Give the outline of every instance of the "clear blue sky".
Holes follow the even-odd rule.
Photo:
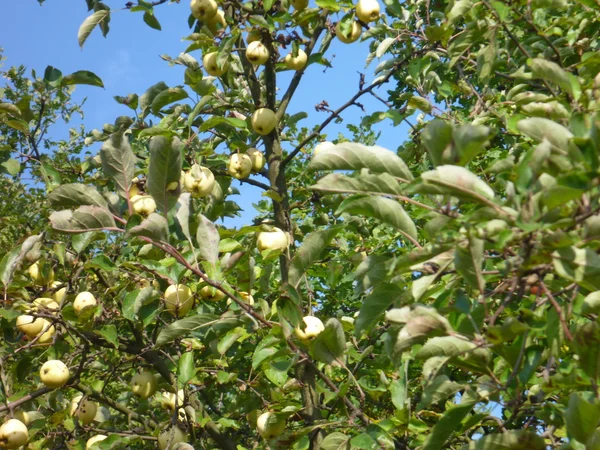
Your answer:
[[[178,66],[171,67],[158,56],[163,53],[175,57],[188,46],[182,39],[189,34],[187,19],[189,13],[188,0],[182,0],[181,4],[164,4],[154,9],[163,31],[152,30],[142,20],[142,15],[125,10],[114,12],[111,18],[111,30],[106,39],[95,29],[81,51],[77,41],[78,27],[88,14],[83,0],[46,0],[42,7],[36,0],[4,0],[0,5],[0,16],[4,19],[0,28],[0,44],[7,59],[5,67],[22,64],[42,75],[46,65],[53,65],[65,74],[80,70],[91,70],[103,80],[106,89],[83,86],[77,88],[76,99],[86,98],[84,123],[87,129],[102,128],[103,123],[112,123],[118,115],[130,115],[130,110],[114,101],[113,95],[142,94],[146,88],[160,81],[172,86],[183,84],[183,68]],[[300,123],[306,126],[318,124],[327,117],[326,113],[315,112],[314,106],[325,99],[334,110],[347,101],[358,89],[358,71],[363,72],[368,51],[367,44],[346,45],[334,40],[329,56],[335,66],[324,73],[322,66],[310,66],[288,112],[308,111],[309,117]],[[378,144],[394,150],[406,137],[406,126],[393,128],[389,120],[375,126],[383,132]],[[244,195],[236,198],[244,210],[242,220],[238,224],[250,222],[255,213],[252,204],[261,196],[258,189],[244,184],[242,190]],[[353,107],[343,114],[344,124],[332,124],[325,130],[332,139],[345,130],[345,124],[359,121],[363,114],[358,108]],[[385,110],[385,106],[371,97],[360,99],[369,113]],[[124,7],[126,0],[107,0],[107,4],[115,10]],[[67,138],[67,130],[63,127],[56,127],[52,132],[56,138]],[[289,72],[278,76],[279,85],[283,91],[290,76]],[[367,70],[367,83],[372,80],[372,69],[378,64],[376,59]],[[99,149],[100,144],[95,144],[88,149],[95,154]],[[387,96],[384,86],[379,91],[383,98]],[[200,51],[191,53],[200,62]]]

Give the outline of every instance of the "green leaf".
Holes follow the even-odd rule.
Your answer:
[[[66,233],[81,233],[89,231],[103,230],[110,229],[114,230],[116,226],[112,213],[107,209],[94,206],[80,206],[76,211],[64,210],[55,212],[50,215],[50,221],[52,228],[58,231]]]
[[[102,9],[95,12],[91,15],[87,17],[81,25],[78,32],[78,40],[80,47],[82,47],[95,27],[99,25],[104,21],[110,19],[110,11]]]
[[[147,237],[156,242],[168,242],[168,234],[169,232],[167,219],[161,215],[156,213],[152,213],[147,217],[141,223],[128,229],[127,233],[132,236],[140,236]]]
[[[13,158],[9,158],[9,159],[5,161],[0,164],[5,169],[8,174],[14,176],[20,173],[21,169],[21,165],[19,161]]]
[[[455,394],[465,388],[460,384],[452,381],[445,375],[440,375],[432,380],[423,391],[422,396],[417,406],[416,412],[417,411],[423,410],[431,405],[447,399]]]
[[[579,366],[583,372],[594,380],[600,379],[600,325],[596,322],[588,322],[579,326],[574,334],[574,349],[579,359]]]
[[[93,187],[77,183],[72,183],[59,186],[52,191],[48,196],[48,199],[53,208],[64,207],[74,207],[86,205],[95,206],[102,208],[108,208],[108,204],[102,195]]]
[[[62,79],[61,86],[74,85],[89,85],[104,88],[102,80],[95,74],[92,72],[83,70],[82,71],[78,71],[66,76]]]
[[[376,146],[366,146],[362,144],[346,142],[322,150],[314,156],[309,165],[309,170],[357,170],[365,168],[370,170],[374,173],[388,173],[392,175],[409,181],[414,178],[403,160],[394,153],[382,147]]]
[[[452,7],[446,16],[449,25],[453,25],[457,22],[471,10],[472,4],[471,0],[459,0],[454,3]]]
[[[19,117],[21,116],[21,112],[19,108],[15,105],[8,103],[0,103],[0,114],[7,114],[11,115],[15,117]]]
[[[119,345],[117,329],[115,325],[109,324],[104,326],[99,330],[99,334],[105,338],[108,342],[114,346],[114,348],[118,348]]]
[[[52,66],[47,66],[44,73],[44,81],[52,87],[57,87],[61,85],[62,77],[62,72],[54,67]]]
[[[214,223],[209,220],[203,215],[199,213],[198,218],[198,226],[196,236],[199,251],[201,258],[210,263],[216,267],[218,259],[220,236],[219,238],[219,233]]]
[[[178,137],[169,138],[162,136],[153,136],[149,142],[150,160],[148,171],[146,189],[153,197],[159,209],[165,214],[176,204],[181,190],[180,182],[182,163],[182,153],[184,149],[184,145]],[[177,183],[176,189],[170,189],[172,183]]]
[[[157,83],[149,88],[147,90],[139,99],[139,105],[145,117],[149,113],[146,111],[152,104],[157,95],[163,91],[164,91],[170,88],[162,81]]]
[[[153,297],[153,291],[152,287],[147,287],[141,290],[135,290],[130,292],[125,296],[123,300],[121,309],[124,317],[130,321],[134,321],[138,319],[138,313],[140,309],[147,301]]]
[[[311,349],[316,359],[321,362],[328,364],[331,364],[343,355],[345,350],[345,338],[342,324],[336,318],[330,318],[325,325],[325,329],[311,342]]]
[[[531,69],[534,78],[546,80],[557,85],[564,91],[570,94],[576,101],[581,95],[581,86],[576,76],[566,71],[557,64],[551,61],[540,58],[528,59],[528,64]]]
[[[401,195],[404,193],[398,181],[393,176],[384,173],[380,174],[372,174],[367,170],[361,170],[361,172],[352,178],[343,174],[335,173],[329,174],[322,178],[314,185],[310,188],[325,194],[336,193],[377,194]]]
[[[193,379],[195,375],[195,371],[194,358],[193,352],[190,351],[182,354],[180,358],[178,363],[177,380],[179,388],[183,388],[184,385],[189,381]]]
[[[454,264],[456,269],[471,286],[483,294],[485,286],[485,280],[482,273],[484,250],[484,241],[470,236],[470,238],[458,244],[454,256]]]
[[[444,336],[442,337],[435,337],[428,340],[415,355],[417,359],[425,360],[434,357],[438,356],[455,357],[463,355],[470,351],[474,350],[477,347],[472,341],[453,336]]]
[[[145,12],[143,16],[144,21],[148,26],[152,28],[160,31],[161,27],[160,23],[156,17],[152,14],[148,12]]]
[[[573,135],[567,128],[549,119],[536,117],[532,118],[524,119],[518,122],[516,126],[519,131],[531,138],[541,143],[545,139],[550,143],[554,151],[565,152],[569,150],[569,142]]]
[[[591,290],[600,290],[600,257],[596,252],[589,248],[582,249],[575,247],[557,249],[552,255],[554,268],[559,276],[565,278]]]
[[[430,113],[431,112],[433,107],[432,106],[430,102],[425,98],[418,96],[412,95],[408,102],[408,104],[409,108],[418,109],[426,113]]]
[[[402,292],[396,284],[389,284],[385,283],[378,286],[363,300],[358,317],[355,322],[355,334],[358,338],[364,331],[369,331],[379,318],[381,318],[390,305],[401,298]]]
[[[123,198],[128,198],[130,186],[135,173],[136,158],[129,142],[128,136],[124,134],[124,130],[112,134],[108,140],[103,144],[100,153],[102,168],[106,176],[110,177],[113,181],[118,192]]]
[[[543,438],[533,433],[526,430],[509,430],[502,433],[496,433],[485,435],[478,439],[462,447],[462,450],[543,450],[547,448]]]
[[[170,343],[178,338],[200,330],[205,327],[213,325],[219,322],[219,317],[212,314],[199,314],[176,321],[163,328],[158,335],[156,342],[156,346],[162,346]]]
[[[350,445],[351,437],[339,432],[333,432],[325,437],[321,443],[320,450],[351,450],[352,446]]]
[[[158,114],[164,106],[189,97],[187,93],[183,88],[179,87],[175,87],[164,90],[157,94],[152,101],[151,109],[154,114]]]
[[[423,144],[427,150],[434,166],[438,166],[448,162],[453,162],[458,159],[455,155],[455,150],[453,146],[453,125],[448,123],[440,119],[435,119],[426,125],[422,133],[421,138]]]
[[[490,200],[494,198],[494,192],[487,183],[465,168],[463,167],[451,165],[442,165],[433,170],[422,173],[421,176],[422,184],[415,184],[415,191],[432,194],[452,195],[463,199],[483,201],[482,199]]]
[[[470,413],[476,402],[467,402],[453,407],[446,410],[442,416],[434,425],[422,446],[420,450],[437,450],[443,448],[448,439],[457,431],[457,424],[460,424],[465,417]]]
[[[191,195],[188,193],[182,193],[177,201],[179,206],[177,210],[176,217],[178,223],[183,233],[190,243],[192,240],[189,221],[190,221],[190,203]]]
[[[0,279],[5,287],[8,286],[17,267],[23,260],[28,252],[39,242],[41,241],[43,234],[30,236],[20,245],[16,247],[9,252],[6,253],[0,261]]]
[[[108,256],[104,255],[98,255],[93,258],[85,263],[85,268],[96,268],[104,270],[108,272],[115,270],[117,267],[109,258]]]

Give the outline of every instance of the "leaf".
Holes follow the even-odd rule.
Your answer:
[[[13,275],[18,265],[22,262],[26,255],[37,243],[41,241],[43,234],[29,236],[23,243],[4,255],[0,262],[0,279],[6,288],[10,284]]]
[[[194,358],[193,352],[190,351],[182,354],[180,358],[178,363],[177,378],[178,385],[180,389],[189,381],[193,379],[195,375],[195,371]]]
[[[537,117],[525,119],[519,121],[516,126],[519,131],[531,138],[541,143],[545,139],[550,143],[554,151],[558,151],[567,152],[569,148],[569,142],[573,135],[567,128],[551,120]]]
[[[16,105],[8,103],[0,103],[0,114],[7,114],[11,115],[15,117],[19,117],[21,116],[21,112],[19,108]]]
[[[131,182],[135,174],[135,169],[136,159],[128,139],[123,130],[113,133],[110,137],[103,145],[100,151],[103,173],[112,179],[119,194],[124,198],[128,198]]]
[[[600,290],[600,257],[596,252],[589,248],[580,249],[576,247],[560,248],[552,254],[554,269],[558,275],[569,280],[577,283],[590,290]]]
[[[532,71],[533,77],[538,79],[542,79],[548,81],[557,85],[564,91],[570,94],[576,101],[581,95],[581,86],[576,76],[566,71],[557,64],[551,61],[540,58],[535,58],[527,60],[527,62]]]
[[[101,79],[95,74],[92,72],[83,70],[82,71],[78,71],[66,76],[62,79],[61,86],[74,85],[89,85],[104,88],[104,85]]]
[[[148,114],[147,110],[153,102],[153,101],[158,94],[163,91],[169,89],[165,83],[161,81],[150,87],[146,91],[139,99],[139,106],[143,112],[144,116]]]
[[[390,225],[398,230],[403,234],[415,240],[417,239],[417,230],[415,224],[398,201],[378,196],[369,196],[367,197],[351,197],[343,201],[336,211],[336,215],[347,213],[361,216],[372,217]]]
[[[440,119],[434,119],[426,125],[422,133],[421,138],[423,144],[427,150],[434,166],[438,166],[444,164],[444,162],[454,162],[457,158],[454,154],[455,150],[453,147],[452,135],[453,137],[453,126],[450,124]]]
[[[309,165],[309,170],[357,170],[366,168],[375,173],[388,173],[392,175],[409,181],[414,178],[403,160],[391,151],[379,146],[366,146],[362,144],[345,142],[322,150],[314,156]]]
[[[452,195],[456,197],[482,201],[482,199],[490,200],[494,198],[494,192],[489,185],[467,169],[463,167],[451,165],[442,165],[433,170],[421,174],[422,185],[417,184],[415,188],[418,192],[433,194]]]
[[[408,102],[408,104],[409,108],[418,109],[426,113],[430,113],[433,107],[432,106],[430,102],[425,98],[418,96],[412,95]]]
[[[162,136],[155,136],[150,139],[149,147],[150,153],[150,161],[148,169],[147,182],[147,190],[154,199],[160,210],[165,214],[176,204],[182,187],[179,184],[181,176],[182,160],[182,153],[185,146],[178,137],[169,138]],[[170,189],[172,183],[177,183],[177,189]]]
[[[123,300],[121,309],[124,317],[130,321],[134,321],[138,319],[138,313],[140,309],[147,301],[153,297],[153,291],[152,287],[147,287],[141,290],[135,290],[128,293]]]
[[[190,215],[190,205],[191,193],[182,193],[177,201],[179,206],[176,215],[177,220],[183,233],[187,239],[191,242],[192,239],[189,225]]]
[[[56,68],[52,66],[47,66],[44,73],[44,81],[52,87],[57,87],[61,85],[62,77],[62,72]]]
[[[443,448],[448,439],[457,431],[457,425],[461,423],[464,418],[470,413],[476,403],[474,402],[467,402],[453,407],[446,410],[442,416],[434,425],[422,446],[420,450],[437,450]]]
[[[48,196],[48,199],[53,208],[64,207],[73,207],[86,205],[95,206],[107,209],[108,205],[103,196],[93,187],[77,183],[72,183],[59,186],[52,191]]]
[[[198,217],[199,222],[196,235],[197,242],[200,255],[203,259],[215,266],[218,260],[219,246],[220,237],[217,229],[214,223],[201,214],[199,214]]]
[[[454,254],[454,264],[456,269],[469,284],[475,289],[477,289],[482,293],[484,292],[485,282],[482,273],[484,246],[484,241],[470,236],[469,239],[460,243],[456,246],[456,250]]]
[[[459,160],[458,165],[464,166],[470,162],[479,154],[485,150],[485,148],[489,143],[491,132],[490,128],[480,125],[473,125],[467,124],[458,127],[454,130],[453,139]]]
[[[321,443],[320,448],[322,450],[351,450],[352,447],[350,443],[351,437],[339,432],[333,432],[325,437]]]
[[[324,330],[312,341],[311,346],[312,351],[316,359],[327,364],[331,364],[343,355],[345,350],[346,345],[344,333],[342,324],[336,318],[331,318],[326,322]]]
[[[526,430],[509,430],[502,433],[496,433],[485,435],[478,439],[462,447],[462,450],[543,450],[547,448],[543,438],[533,433]]]
[[[303,275],[313,263],[319,259],[331,241],[343,228],[342,226],[335,226],[327,229],[310,233],[304,240],[302,244],[295,254],[291,264],[289,275],[289,283],[297,289]]]
[[[319,180],[316,184],[310,188],[325,194],[332,193],[378,194],[402,195],[403,193],[399,183],[393,176],[384,173],[380,174],[372,174],[367,170],[362,170],[357,176],[351,177],[343,174],[335,173],[329,174]]]
[[[109,324],[104,326],[99,330],[99,334],[105,338],[108,342],[114,346],[115,349],[119,347],[118,335],[116,326],[112,324]]]
[[[431,405],[447,399],[455,394],[465,388],[460,384],[452,381],[445,375],[440,375],[435,378],[427,385],[423,391],[422,396],[417,406],[416,412],[417,411],[423,410]]]
[[[175,87],[164,90],[157,94],[152,101],[151,109],[154,114],[158,114],[164,106],[189,97],[187,93],[183,88],[179,87]]]
[[[21,171],[21,165],[19,161],[13,158],[9,158],[9,159],[1,163],[0,166],[4,167],[4,168],[8,174],[14,176],[20,173]]]
[[[127,231],[128,234],[132,236],[140,236],[147,237],[156,242],[167,242],[169,232],[167,219],[161,215],[156,213],[152,213],[138,225],[134,226]]]
[[[355,323],[355,334],[358,338],[364,331],[368,332],[377,321],[389,307],[393,303],[401,298],[402,292],[396,284],[388,284],[387,283],[378,286],[365,298],[361,305],[360,311]]]
[[[156,342],[156,346],[160,346],[168,344],[180,337],[202,329],[204,327],[212,325],[219,321],[219,317],[212,314],[199,314],[176,321],[163,328],[158,335]]]
[[[78,32],[78,40],[80,47],[82,47],[93,30],[98,25],[109,17],[110,17],[110,10],[100,10],[95,12],[91,15],[86,18],[81,25]]]
[[[144,21],[148,26],[152,28],[160,31],[162,29],[160,23],[156,17],[152,14],[148,12],[145,12],[143,16]]]
[[[586,322],[577,328],[574,335],[574,349],[579,359],[579,366],[582,371],[594,380],[598,380],[600,376],[600,325],[596,322]]]
[[[111,212],[107,209],[94,206],[80,206],[76,211],[64,210],[55,212],[50,215],[51,227],[58,231],[66,233],[81,233],[89,231],[102,230],[116,230],[116,225]]]
[[[375,52],[377,58],[381,58],[387,51],[391,45],[395,43],[398,39],[396,38],[389,37],[380,42]]]
[[[464,355],[464,354],[477,348],[476,344],[468,340],[453,336],[444,336],[442,337],[434,337],[428,340],[415,355],[417,359],[425,360],[434,357],[439,356],[454,357]]]
[[[452,7],[446,16],[448,21],[448,25],[453,25],[469,12],[472,7],[472,3],[471,0],[459,0],[454,3]]]

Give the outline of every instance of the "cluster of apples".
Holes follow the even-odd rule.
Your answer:
[[[194,17],[205,24],[208,29],[214,34],[215,34],[222,28],[226,27],[226,22],[224,12],[218,8],[218,3],[214,0],[191,0],[191,12]]]
[[[266,164],[266,159],[264,154],[259,150],[255,148],[251,148],[244,153],[235,153],[230,156],[227,168],[228,173],[233,177],[237,179],[245,179],[252,173],[260,173]]]

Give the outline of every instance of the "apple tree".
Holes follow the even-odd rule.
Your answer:
[[[181,87],[159,83],[116,98],[125,113],[98,130],[72,129],[68,140],[55,142],[46,137],[53,124],[82,111],[70,98],[75,85],[102,86],[101,78],[87,70],[65,75],[54,66],[29,77],[24,68],[9,68],[0,95],[0,181],[10,194],[0,207],[7,225],[1,230],[0,371],[0,448],[60,449],[173,448],[410,449],[523,450],[600,448],[600,324],[600,174],[600,101],[599,4],[594,0],[394,1],[192,0],[190,7],[188,46],[177,56],[163,58],[186,69]],[[316,106],[327,117],[315,128],[302,125],[309,113],[291,110],[290,101],[304,89],[303,74],[331,64],[334,48],[367,41],[374,77],[361,76],[345,104]],[[90,14],[77,31],[81,47],[92,32],[108,33],[112,8],[97,0],[85,0]],[[263,190],[254,223],[230,226],[240,209],[234,197],[250,185]],[[347,133],[328,137],[328,127],[370,96],[381,109],[365,111],[360,123],[347,124]],[[160,29],[160,8],[167,1],[138,1],[124,7],[153,28]],[[411,129],[391,151],[377,145],[376,123]],[[281,82],[283,71],[292,72],[289,82]]]

